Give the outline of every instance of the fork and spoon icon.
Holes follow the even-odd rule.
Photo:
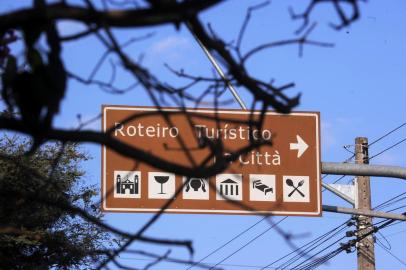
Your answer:
[[[299,187],[303,186],[303,185],[305,181],[303,180],[300,181],[296,187],[293,181],[293,180],[288,178],[287,180],[286,178],[286,184],[291,187],[293,188],[293,192],[292,190],[288,195],[288,197],[290,197],[294,194],[293,193],[297,192],[303,197],[305,197],[305,193],[304,195],[299,189]]]

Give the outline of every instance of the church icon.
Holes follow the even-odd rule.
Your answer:
[[[114,171],[114,197],[119,198],[141,198],[141,171]]]

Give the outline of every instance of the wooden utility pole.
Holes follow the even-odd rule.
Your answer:
[[[357,254],[358,270],[375,270],[375,263],[374,240],[373,234],[370,235],[360,240],[357,244]],[[357,176],[357,203],[355,208],[362,210],[371,210],[371,201],[370,176]],[[355,141],[355,162],[358,164],[369,164],[368,147],[368,139],[363,137],[357,137]],[[358,233],[357,238],[361,238],[373,229],[372,224],[372,218],[370,217],[359,215],[357,218],[357,231]]]

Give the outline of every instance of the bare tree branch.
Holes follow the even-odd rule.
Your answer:
[[[358,19],[360,15],[359,10],[359,2],[363,0],[311,0],[311,1],[304,12],[296,14],[291,6],[289,9],[289,12],[292,18],[295,19],[302,20],[301,26],[297,29],[296,33],[298,34],[305,30],[310,23],[310,18],[311,14],[317,5],[324,3],[329,3],[333,5],[339,17],[340,21],[339,23],[329,23],[334,29],[339,30],[350,25]],[[341,6],[341,3],[350,5],[353,14],[349,15],[346,14]]]
[[[59,3],[47,5],[46,10],[41,10],[29,8],[8,13],[0,16],[0,32],[5,30],[18,28],[34,22],[42,22],[45,20],[67,19],[82,22],[86,24],[92,24],[101,25],[106,24],[112,27],[141,27],[181,22],[186,17],[195,15],[204,10],[213,7],[222,1],[216,0],[198,1],[194,0],[192,1],[187,1],[177,4],[176,2],[161,8],[154,7],[145,9],[121,10],[99,11],[77,6],[67,5],[63,3]]]
[[[309,37],[317,24],[310,18],[314,10],[320,3],[330,3],[340,22],[331,25],[337,30],[350,25],[360,17],[359,0],[311,0],[303,13],[296,14],[290,9],[292,18],[302,20],[302,24],[297,31],[298,37],[264,43],[243,52],[241,48],[254,11],[267,6],[269,1],[248,7],[235,43],[226,41],[215,30],[214,26],[201,21],[200,14],[220,4],[221,0],[196,0],[182,1],[160,0],[137,1],[123,0],[102,0],[98,7],[89,0],[83,0],[84,6],[71,5],[64,1],[48,5],[41,1],[34,1],[33,7],[0,14],[0,66],[6,63],[2,77],[2,96],[10,112],[0,116],[0,129],[30,135],[35,139],[35,146],[48,141],[63,143],[59,153],[52,161],[52,170],[45,177],[32,170],[25,170],[28,175],[42,180],[47,186],[56,182],[54,173],[67,142],[88,142],[104,146],[127,158],[134,160],[134,169],[142,162],[162,170],[182,175],[206,178],[222,172],[234,161],[260,146],[270,146],[273,142],[250,139],[245,146],[233,151],[222,140],[196,136],[196,145],[188,146],[182,136],[177,137],[177,146],[162,146],[168,151],[180,151],[187,160],[187,165],[148,152],[140,145],[129,145],[113,135],[118,127],[110,127],[104,132],[82,130],[86,125],[100,119],[100,114],[84,123],[78,113],[79,126],[75,129],[68,130],[52,127],[52,118],[59,110],[59,105],[66,91],[65,79],[68,77],[85,85],[94,85],[111,94],[122,94],[136,87],[148,95],[157,111],[132,115],[121,121],[125,124],[152,115],[158,115],[169,126],[175,126],[174,115],[181,115],[192,129],[199,119],[211,120],[219,128],[223,122],[245,125],[251,129],[263,129],[266,112],[270,107],[281,113],[289,113],[299,104],[300,94],[290,95],[286,92],[296,85],[291,82],[276,85],[274,80],[266,81],[251,74],[247,62],[259,54],[280,46],[297,45],[299,57],[303,55],[304,46],[333,47],[331,43],[314,40]],[[178,32],[183,23],[217,59],[225,69],[225,78],[220,77],[216,74],[200,76],[166,65],[167,69],[182,82],[175,84],[161,80],[161,76],[141,61],[143,54],[131,55],[127,46],[150,37],[151,34],[126,40],[112,29],[121,28],[142,29],[143,28],[173,24]],[[159,220],[162,215],[174,201],[168,199],[162,206],[140,229],[133,233],[123,231],[99,220],[96,216],[67,200],[58,199],[44,194],[33,194],[27,191],[17,190],[12,193],[0,189],[0,196],[15,196],[38,202],[44,205],[61,209],[122,238],[124,242],[116,249],[100,250],[108,258],[100,263],[97,269],[108,268],[109,263],[123,269],[138,269],[122,264],[118,257],[123,253],[143,255],[154,260],[143,269],[149,269],[161,262],[169,262],[208,268],[192,261],[170,258],[170,250],[162,255],[128,249],[132,243],[141,242],[167,246],[184,247],[193,255],[192,241],[164,239],[145,236],[148,229]],[[96,37],[96,41],[104,47],[100,57],[94,62],[89,76],[84,76],[64,67],[61,51],[64,42],[75,42],[89,36]],[[229,83],[246,90],[252,97],[250,112],[256,111],[260,114],[252,113],[243,121],[222,117],[218,112],[219,108],[231,102],[224,97]],[[74,21],[85,25],[85,29],[74,34],[60,37],[56,24],[62,20]],[[18,39],[10,29],[21,31],[24,53],[19,59],[9,53],[8,45]],[[297,249],[292,240],[296,236],[286,232],[269,219],[270,223],[292,248]],[[213,107],[215,112],[212,116],[195,114],[186,107],[198,108],[203,105]],[[117,82],[121,72],[132,77],[133,83],[128,87],[122,87]],[[0,224],[0,233],[21,233],[20,229],[6,224]],[[231,205],[254,212],[252,208],[237,201],[228,201]],[[99,73],[109,61],[111,72],[103,79]],[[194,151],[205,149],[209,153],[198,160],[194,156]],[[45,36],[48,50],[41,50],[40,35]],[[167,112],[162,107],[175,105],[179,109],[175,112]],[[48,125],[43,121],[45,108],[53,114],[48,117]],[[175,191],[175,197],[181,194],[186,182]],[[8,156],[0,156],[1,159],[17,162]],[[215,184],[209,181],[209,189],[216,190]],[[49,87],[49,92],[43,92],[44,85]],[[60,95],[45,100],[56,92]],[[344,9],[344,5],[348,5],[351,9]],[[24,65],[19,65],[22,57]]]
[[[228,166],[230,162],[235,161],[242,154],[250,151],[264,144],[265,142],[258,141],[247,146],[239,150],[228,156],[223,156],[222,153],[217,153],[216,158],[217,162],[213,165],[189,167],[164,160],[161,157],[155,156],[140,149],[117,140],[113,135],[92,131],[78,131],[55,129],[51,129],[46,132],[46,134],[42,134],[44,140],[56,140],[62,142],[90,142],[104,145],[113,149],[124,156],[135,159],[150,164],[154,164],[155,167],[169,172],[175,172],[184,175],[199,177],[205,177],[214,175],[222,171]],[[32,130],[21,121],[2,117],[0,117],[0,128],[17,131],[28,134],[31,134]]]
[[[249,76],[243,65],[237,62],[226,48],[223,42],[217,39],[210,37],[201,24],[199,20],[195,18],[190,21],[191,29],[206,46],[206,47],[218,53],[226,64],[230,74],[232,74],[236,81],[251,91],[256,100],[260,100],[269,106],[271,106],[280,112],[289,113],[299,102],[299,95],[291,99],[287,97],[277,89],[271,86],[269,86],[267,90],[261,89],[254,79]]]

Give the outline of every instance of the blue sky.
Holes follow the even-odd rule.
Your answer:
[[[305,111],[320,111],[321,118],[322,162],[341,162],[352,155],[342,147],[349,144],[349,150],[354,151],[354,137],[364,136],[373,141],[406,121],[404,110],[406,77],[404,73],[406,69],[406,2],[399,0],[361,2],[361,19],[348,28],[337,31],[328,26],[328,22],[336,22],[337,18],[330,5],[322,5],[315,10],[312,19],[317,20],[318,25],[310,37],[315,40],[334,43],[334,48],[305,47],[303,57],[299,58],[297,45],[291,45],[265,51],[253,58],[248,64],[250,73],[265,80],[273,79],[280,84],[295,82],[296,87],[288,92],[292,96],[302,92],[301,104],[296,110]],[[144,62],[161,79],[176,83],[180,83],[162,64],[167,63],[175,68],[183,68],[189,72],[203,75],[212,73],[212,67],[188,31],[183,27],[178,31],[172,26],[138,30],[120,30],[115,32],[122,41],[154,32],[153,37],[127,47],[127,51],[134,59],[145,53]],[[194,259],[199,260],[262,218],[251,216],[193,215],[169,214],[164,216],[145,234],[167,238],[193,240],[195,251]],[[79,112],[84,120],[100,114],[101,104],[146,106],[152,104],[140,88],[123,95],[106,94],[96,87],[85,87],[71,80],[61,113],[56,124],[61,127],[73,127],[78,125],[76,116]],[[300,22],[291,20],[287,9],[290,4],[298,11],[303,10],[305,1],[283,1],[279,0],[256,12],[248,29],[243,45],[244,51],[264,42],[293,38]],[[257,269],[292,251],[276,230],[272,229],[218,266],[228,269]],[[248,5],[257,4],[263,1],[230,1],[202,14],[201,20],[211,23],[216,32],[227,40],[235,40]],[[304,236],[293,241],[299,246],[344,222],[349,215],[325,213],[321,218],[289,217],[279,225],[283,230]],[[77,43],[71,43],[64,45],[64,56],[68,68],[86,77],[104,51],[100,44],[93,38],[87,38]],[[372,178],[372,202],[376,205],[404,191],[406,186],[401,179]],[[270,227],[264,220],[227,246],[206,259],[206,263],[217,263]],[[106,222],[131,232],[137,231],[152,214],[106,214]],[[398,224],[381,231],[390,243],[393,254],[406,261],[403,244],[406,239],[405,224]],[[406,166],[404,154],[406,147],[404,143],[374,158],[371,164]],[[100,146],[84,145],[85,149],[94,157],[85,165],[90,183],[100,183]],[[391,256],[380,247],[375,246],[377,269],[401,269],[406,267]],[[356,253],[343,253],[318,269],[356,268]],[[406,126],[370,147],[370,157],[406,137]],[[124,254],[120,258],[120,262],[141,267],[150,262],[139,256]],[[322,204],[350,206],[324,191]],[[163,255],[168,248],[136,243],[131,248],[138,249],[145,248]],[[58,25],[64,33],[73,33],[82,26],[69,22]],[[189,255],[184,249],[172,248],[171,256],[189,260]],[[187,269],[179,265],[162,263],[153,269]],[[124,87],[130,84],[128,73],[118,76],[118,84]],[[101,79],[106,78],[110,72],[108,65],[95,75]],[[2,11],[17,7],[16,1],[4,1]],[[248,104],[252,97],[243,89],[237,89]],[[327,176],[325,182],[333,182],[339,176]],[[96,122],[88,128],[100,129],[100,123]],[[339,183],[348,183],[353,177],[347,176]],[[382,235],[376,234],[383,244],[387,245]],[[235,103],[227,107],[239,108]],[[283,217],[274,217],[275,222]]]

